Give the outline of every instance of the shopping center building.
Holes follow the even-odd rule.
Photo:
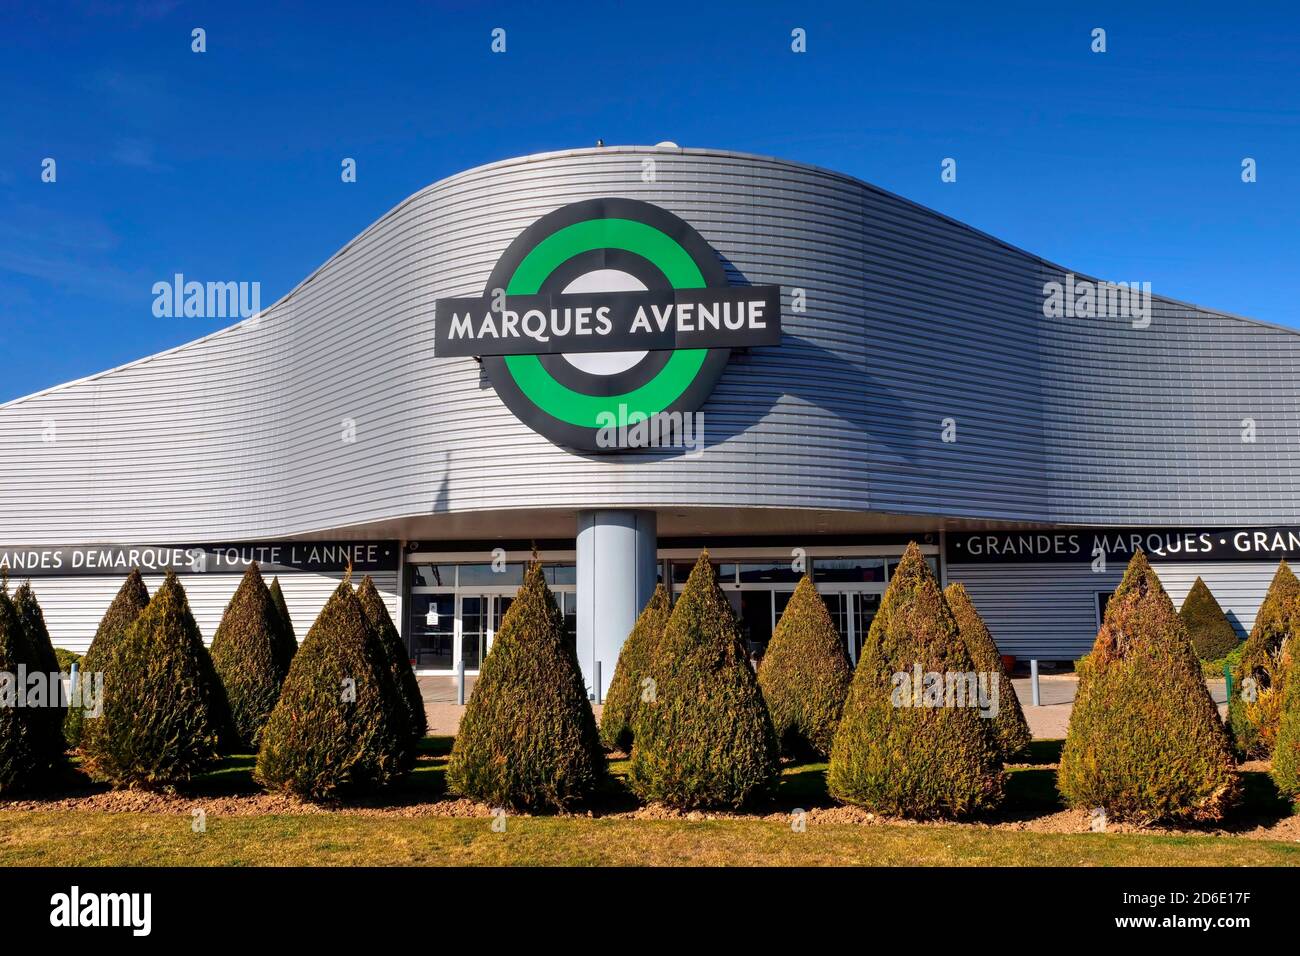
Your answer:
[[[375,577],[422,672],[476,671],[536,544],[591,684],[608,682],[621,643],[657,578],[677,584],[706,545],[754,649],[761,650],[803,567],[810,568],[855,656],[905,543],[917,540],[943,578],[964,582],[1005,654],[1068,662],[1090,649],[1102,609],[1135,546],[1147,551],[1176,603],[1201,575],[1239,628],[1247,630],[1279,559],[1300,557],[1300,336],[1297,332],[1082,276],[855,178],[793,161],[669,145],[569,150],[497,162],[433,183],[385,214],[282,299],[251,318],[183,346],[0,406],[0,563],[12,582],[32,578],[56,645],[83,650],[129,566],[142,566],[151,589],[175,567],[208,640],[249,559],[280,578],[301,637],[346,568]],[[1064,228],[1106,231],[1105,219]]]

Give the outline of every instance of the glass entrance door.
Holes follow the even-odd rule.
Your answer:
[[[879,592],[855,592],[850,595],[853,612],[852,618],[853,632],[848,641],[851,660],[856,667],[860,652],[870,628],[872,621],[879,610],[883,594]]]
[[[412,593],[409,621],[408,643],[411,661],[418,672],[454,673],[457,661],[463,660],[467,673],[476,673],[490,646],[491,637],[499,623],[500,612],[493,607],[508,603],[509,599],[490,595],[458,595],[453,592]]]
[[[463,661],[466,672],[477,672],[487,652],[491,629],[491,605],[494,598],[488,595],[464,595],[459,598],[459,637],[457,654],[459,659]]]
[[[411,599],[408,639],[410,657],[416,670],[428,670],[449,671],[454,667],[456,639],[455,596],[453,592],[412,594]]]

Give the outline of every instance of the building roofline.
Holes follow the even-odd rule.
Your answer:
[[[1073,274],[1087,280],[1100,282],[1099,277],[1077,272],[934,209],[849,174],[813,164],[768,155],[713,148],[641,145],[572,148],[540,152],[493,161],[453,173],[419,189],[392,207],[342,246],[282,296],[257,315],[164,350],[0,403],[0,411],[55,391],[90,382],[200,344],[216,337],[233,333],[269,314],[288,301],[373,230],[406,207],[432,191],[447,187],[461,178],[493,170],[569,157],[622,153],[633,154],[653,152],[759,161],[844,181],[898,201],[981,237],[1050,269]],[[1300,336],[1298,329],[1153,293],[1154,297],[1173,305]]]

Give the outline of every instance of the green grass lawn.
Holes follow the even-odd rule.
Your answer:
[[[1300,865],[1300,843],[1197,835],[1053,834],[963,826],[922,826],[809,823],[806,832],[795,832],[787,823],[763,819],[647,820],[619,817],[507,817],[505,832],[494,832],[489,818],[406,817],[329,814],[208,815],[206,832],[194,833],[189,815],[170,813],[116,813],[76,810],[0,811],[0,865],[678,865]],[[1051,766],[1059,755],[1060,742],[1036,742],[1025,766],[1010,771],[1007,813],[1047,814],[1061,809]],[[773,810],[831,805],[825,789],[824,764],[801,764],[785,768]],[[429,738],[419,768],[396,802],[426,802],[442,796],[449,738]],[[233,757],[185,790],[197,798],[256,792],[250,776],[252,757]],[[1290,812],[1264,774],[1246,774],[1247,813],[1277,818]],[[610,809],[633,806],[620,792],[626,761],[614,761]]]
[[[508,819],[505,832],[492,832],[487,818],[367,818],[332,815],[209,818],[206,833],[193,834],[188,817],[158,814],[118,814],[67,811],[35,813],[0,812],[0,863],[7,865],[721,865],[1300,865],[1300,845],[1209,837],[1047,834],[954,827],[812,825],[802,834],[781,823],[743,820],[680,821],[538,817]]]

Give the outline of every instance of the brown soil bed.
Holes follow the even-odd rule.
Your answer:
[[[33,795],[18,799],[0,799],[0,811],[68,811],[189,814],[201,808],[210,816],[333,814],[384,818],[472,818],[493,816],[494,809],[485,803],[447,795],[432,798],[427,791],[400,790],[353,801],[311,802],[290,795],[248,791],[221,793],[154,792],[138,790],[113,791],[78,774],[60,792],[47,796]],[[1029,811],[1004,811],[965,821],[919,821],[879,815],[854,806],[812,805],[805,808],[807,825],[837,825],[956,826],[978,829],[1073,834],[1092,833],[1092,819],[1087,810]],[[624,794],[560,816],[671,821],[744,820],[789,823],[794,808],[779,805],[740,810],[679,810],[659,804],[637,806]],[[1218,836],[1300,842],[1300,815],[1252,816],[1240,810],[1220,824],[1140,826],[1109,821],[1105,829],[1109,833]],[[1239,765],[1242,771],[1268,771],[1267,761],[1253,761]],[[1053,770],[1052,764],[1037,764],[1035,770]],[[525,812],[510,811],[512,816],[531,816]]]

